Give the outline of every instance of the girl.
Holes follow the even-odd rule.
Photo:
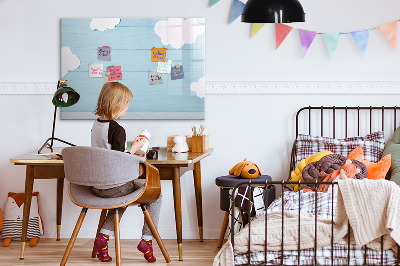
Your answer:
[[[104,84],[99,96],[95,114],[100,116],[93,124],[91,132],[91,145],[95,147],[100,147],[125,152],[125,146],[126,136],[124,128],[118,124],[115,120],[124,117],[133,96],[131,91],[127,87],[120,83],[114,82],[109,82]],[[108,241],[110,236],[114,236],[114,225],[113,216],[116,210],[109,210],[99,235],[94,242],[95,247],[97,250],[97,256],[99,260],[108,262],[113,260],[108,253]],[[141,188],[144,184],[134,180],[138,177],[133,176],[130,182],[114,187],[93,187],[93,194],[102,198],[120,197],[131,193],[136,190]],[[152,242],[152,233],[146,221],[145,220],[142,232],[142,239],[137,247],[139,251],[144,252],[144,258],[151,263],[157,260],[153,255]],[[157,201],[147,205],[149,211],[156,226],[158,226],[159,216],[162,198],[161,194]],[[144,138],[136,138],[133,142],[128,152],[136,156],[144,157],[146,155],[137,155],[136,152],[143,146],[146,141]],[[118,208],[120,219],[127,207]]]

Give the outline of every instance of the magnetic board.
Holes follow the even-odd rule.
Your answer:
[[[78,92],[81,96],[79,102],[71,107],[61,108],[61,119],[95,119],[94,111],[101,88],[105,82],[120,82],[129,88],[133,94],[133,98],[124,119],[204,119],[205,81],[205,18],[95,18],[81,19],[61,19],[61,79],[67,80],[67,84]]]

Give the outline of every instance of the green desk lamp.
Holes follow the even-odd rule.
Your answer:
[[[75,145],[66,141],[54,137],[55,128],[55,124],[57,111],[57,107],[68,107],[73,105],[79,101],[80,95],[73,89],[66,84],[66,80],[59,80],[57,86],[57,90],[54,94],[53,97],[52,102],[55,107],[54,113],[53,124],[52,134],[51,138],[48,138],[39,150],[37,154],[40,154],[42,150],[46,147],[50,148],[51,152],[53,152],[53,141],[56,140],[69,145],[71,146],[75,146]],[[51,141],[50,145],[49,141]]]

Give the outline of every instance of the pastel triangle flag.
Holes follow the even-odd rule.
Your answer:
[[[329,53],[331,57],[332,58],[337,48],[341,34],[339,33],[324,33],[323,36]]]
[[[365,29],[367,30],[357,31],[351,32],[352,35],[357,44],[361,51],[363,55],[365,54],[368,44],[369,37],[370,33],[370,29]]]
[[[317,32],[310,31],[299,29],[299,33],[302,50],[302,57],[304,58],[307,52],[315,37],[317,33]]]
[[[253,38],[266,23],[252,23],[252,31],[251,38]]]
[[[231,23],[235,20],[241,15],[245,4],[242,2],[238,0],[234,0],[233,2],[232,11],[231,9],[231,14],[230,18],[229,23]]]
[[[284,24],[279,23],[275,23],[276,42],[276,49],[278,49],[278,48],[290,32],[292,29],[293,28]]]
[[[387,23],[378,27],[383,34],[386,38],[395,51],[397,47],[397,37],[398,25],[398,21],[392,21],[394,22]]]
[[[210,0],[209,8],[210,7],[212,6],[221,0]]]

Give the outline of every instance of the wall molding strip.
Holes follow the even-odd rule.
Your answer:
[[[400,94],[400,82],[374,81],[369,82],[347,81],[326,81],[322,82],[310,81],[283,81],[261,82],[226,82],[219,81],[215,82],[207,82],[207,94]]]
[[[55,92],[57,84],[56,82],[52,83],[0,83],[0,94],[51,94],[51,96]]]
[[[206,93],[211,95],[226,94],[400,94],[400,81],[316,81],[248,81],[210,81],[206,83]],[[0,94],[48,94],[52,95],[55,91],[56,86],[56,82],[52,83],[0,83]]]

